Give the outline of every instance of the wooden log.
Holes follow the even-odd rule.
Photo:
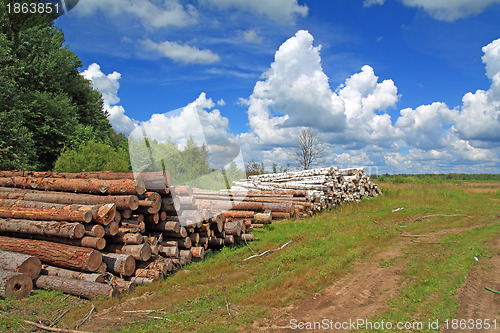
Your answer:
[[[228,235],[240,236],[242,232],[242,224],[241,220],[237,220],[233,221],[230,221],[225,223],[224,228],[225,234]]]
[[[193,257],[196,258],[203,259],[205,254],[205,250],[204,247],[193,247],[190,249],[190,253],[191,251]]]
[[[165,241],[161,242],[161,245],[165,247],[166,246],[176,246],[181,249],[190,249],[192,246],[192,241],[190,237],[186,237],[184,238],[180,238],[172,240]]]
[[[291,218],[291,214],[290,213],[278,212],[273,212],[273,219],[287,219]]]
[[[272,220],[272,210],[271,212],[270,210],[263,213],[255,213],[254,215],[253,222],[257,223],[258,224],[271,224]]]
[[[180,258],[181,258],[187,261],[188,262],[192,261],[192,254],[190,250],[182,250],[180,251],[179,252]]]
[[[46,220],[57,221],[78,222],[87,223],[92,220],[92,211],[71,211],[67,210],[45,209],[24,208],[20,207],[0,207],[0,218],[26,219],[33,220]]]
[[[161,195],[155,192],[146,192],[141,198],[143,199],[139,201],[139,206],[137,210],[138,211],[142,213],[153,214],[154,214],[158,213],[161,207],[162,203],[162,200]]]
[[[170,258],[174,258],[179,257],[179,251],[178,247],[174,246],[163,246],[163,248],[160,252],[160,254],[164,257]]]
[[[133,276],[135,277],[129,277],[125,279],[135,285],[141,285],[150,284],[154,282],[155,280],[151,278],[141,277],[137,277]]]
[[[133,211],[130,209],[125,209],[123,210],[119,210],[120,216],[121,214],[121,218],[122,220],[125,219],[130,219],[132,217]]]
[[[87,193],[92,194],[96,193],[101,194],[110,194],[114,195],[119,194],[137,194],[142,195],[145,191],[145,184],[141,181],[136,181],[127,179],[113,180],[85,179],[44,178],[22,177],[13,177],[9,178],[0,178],[0,186],[11,187],[29,188],[41,190],[70,192],[79,193]]]
[[[108,240],[112,243],[119,243],[136,245],[141,244],[144,242],[144,238],[141,234],[137,233],[120,233],[120,232]]]
[[[92,237],[103,238],[105,234],[105,229],[102,225],[98,224],[86,224],[84,225],[85,229],[85,235],[91,236]]]
[[[83,270],[92,272],[98,269],[102,261],[101,253],[92,249],[62,244],[39,240],[13,238],[0,236],[0,249],[36,256],[44,262],[61,267],[78,270]]]
[[[220,247],[224,245],[224,240],[223,238],[211,237],[208,244],[209,245],[213,247]]]
[[[176,212],[181,209],[180,199],[177,197],[163,197],[162,200],[161,209],[162,209],[167,212],[171,213]]]
[[[223,238],[224,244],[225,246],[226,244],[226,246],[234,244],[235,240],[234,241],[234,236],[232,235],[227,235]]]
[[[103,261],[107,266],[108,271],[114,274],[126,276],[132,276],[136,268],[136,261],[132,255],[127,254],[109,253],[103,252],[102,255]]]
[[[105,279],[103,274],[95,273],[85,273],[61,268],[44,264],[41,269],[40,274],[52,276],[56,276],[73,279],[86,281],[93,282],[105,283]]]
[[[119,231],[119,229],[120,227],[118,222],[112,221],[114,222],[112,222],[106,226],[105,227],[105,235],[110,236],[115,236]]]
[[[152,254],[150,244],[144,244],[136,245],[110,244],[107,245],[104,250],[107,252],[123,254],[129,254],[133,256],[137,260],[145,261],[149,260]]]
[[[165,237],[170,238],[186,238],[188,235],[186,228],[182,227],[180,227],[179,232],[168,231],[164,231],[163,234]]]
[[[108,284],[66,278],[58,276],[39,275],[34,282],[35,286],[40,289],[50,289],[59,290],[65,293],[84,298],[89,299],[97,297],[102,297],[109,298],[118,296],[118,292]]]
[[[113,203],[115,204],[117,209],[130,209],[134,210],[138,208],[138,197],[134,195],[104,196],[99,195],[79,194],[63,192],[48,192],[42,191],[0,187],[0,198],[5,199],[15,199],[29,201],[34,201],[59,204],[76,204],[91,205]]]
[[[137,268],[140,269],[153,269],[165,274],[171,270],[172,268],[172,264],[170,260],[166,260],[165,258],[161,257],[149,261],[143,262],[138,262],[137,264]]]
[[[264,228],[264,224],[252,224],[252,227],[255,228]]]
[[[0,232],[5,233],[10,233],[14,232],[18,233],[34,235],[38,235],[55,236],[69,238],[82,238],[85,234],[85,229],[83,225],[79,223],[73,223],[53,221],[37,221],[13,219],[0,219]]]
[[[26,274],[33,279],[39,275],[42,265],[40,261],[37,257],[20,253],[17,253],[9,251],[0,250],[0,269],[20,273]]]
[[[128,281],[125,280],[121,278],[115,277],[110,282],[112,287],[120,293],[120,294],[125,292],[130,293],[134,291],[136,286],[132,282]]]
[[[269,210],[273,212],[280,212],[293,213],[294,209],[294,204],[291,202],[283,202],[281,203],[263,203],[263,209],[265,210]]]
[[[238,237],[235,237],[235,241],[237,242],[252,241],[254,240],[254,235],[249,233],[247,234],[242,234]]]
[[[57,243],[71,245],[73,246],[89,248],[98,250],[102,250],[106,245],[106,239],[89,236],[85,236],[79,239],[75,239],[65,238],[54,236],[34,235],[30,235],[29,238],[31,239],[40,240]],[[26,238],[25,234],[12,233],[11,236],[21,238]]]
[[[30,276],[26,274],[4,270],[0,270],[0,297],[3,299],[13,298],[16,299],[21,299],[27,297],[31,292],[33,288],[32,280]]]
[[[128,220],[122,220],[121,223],[121,227],[128,228],[136,228],[142,232],[142,233],[145,232],[146,228],[146,226],[144,222],[140,222],[136,220],[126,219]]]
[[[254,211],[225,211],[224,214],[227,218],[254,218]]]
[[[175,221],[162,221],[164,222],[159,222],[158,224],[151,226],[151,229],[155,231],[164,232],[168,232],[179,233],[180,227],[180,223]]]
[[[137,277],[141,277],[150,278],[154,280],[159,280],[163,279],[164,275],[163,273],[157,270],[153,269],[137,269],[134,274]]]
[[[184,185],[180,186],[174,186],[170,187],[171,192],[175,195],[184,196],[192,196],[193,192],[193,189],[189,186]],[[1,185],[1,181],[0,183]]]
[[[115,222],[119,223],[120,222],[122,218],[121,213],[117,210],[115,213],[115,216],[114,221],[111,222]]]
[[[101,274],[105,274],[107,271],[107,265],[103,262],[102,261],[99,267],[95,272],[96,273]]]

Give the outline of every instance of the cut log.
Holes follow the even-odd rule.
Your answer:
[[[154,280],[159,280],[163,279],[164,275],[163,273],[157,270],[153,269],[137,269],[134,274],[137,277],[141,277],[150,278]]]
[[[272,221],[272,211],[266,211],[268,212],[260,213],[255,213],[254,215],[253,222],[254,222],[258,224],[270,224]]]
[[[105,230],[103,226],[98,224],[86,224],[84,225],[85,229],[85,234],[92,237],[103,238],[105,234]]]
[[[192,260],[192,254],[190,250],[181,250],[179,253],[180,257],[185,260],[189,262]]]
[[[68,210],[46,209],[27,208],[17,207],[0,207],[0,218],[24,219],[35,220],[65,221],[70,222],[78,222],[87,223],[92,220],[92,213],[90,210],[86,211],[72,211]]]
[[[0,198],[5,199],[16,199],[28,201],[34,201],[59,204],[75,204],[92,205],[99,204],[114,203],[118,209],[130,209],[134,210],[138,208],[138,197],[134,195],[112,196],[106,196],[83,194],[79,194],[63,192],[50,192],[12,188],[0,188]]]
[[[30,235],[29,238],[31,239],[40,240],[70,245],[79,247],[92,248],[90,249],[102,250],[106,245],[106,239],[88,236],[79,239],[75,239],[63,238],[54,236]],[[10,236],[21,238],[26,238],[26,235],[14,233]]]
[[[85,179],[44,178],[22,177],[14,177],[10,178],[0,178],[0,186],[11,187],[29,188],[41,190],[54,191],[58,191],[95,194],[93,193],[104,194],[137,194],[142,195],[145,191],[145,187],[142,181],[136,181],[127,179],[113,180]]]
[[[147,192],[143,194],[142,200],[139,201],[139,206],[138,211],[142,213],[153,214],[154,214],[158,213],[161,207],[162,203],[162,200],[161,195],[155,192]]]
[[[254,239],[254,235],[252,234],[242,234],[238,237],[235,237],[235,241],[238,242],[253,241]]]
[[[204,247],[193,247],[190,249],[190,253],[191,251],[193,257],[196,258],[203,259],[205,254],[205,250]]]
[[[162,200],[161,209],[168,212],[173,213],[177,212],[181,208],[180,199],[177,197],[163,197]]]
[[[254,218],[254,211],[225,211],[224,214],[227,218]]]
[[[174,246],[168,247],[170,246],[163,246],[163,248],[160,252],[161,255],[168,258],[174,258],[179,257],[179,251],[178,247]]]
[[[242,223],[240,220],[236,220],[234,221],[230,221],[225,223],[224,228],[225,234],[228,235],[230,234],[236,236],[240,236],[242,231]]]
[[[180,228],[180,224],[179,222],[171,221],[162,221],[155,225],[151,226],[152,230],[156,231],[167,232],[179,233]]]
[[[73,279],[86,281],[104,283],[105,279],[103,274],[95,273],[86,273],[69,270],[65,269],[44,264],[40,272],[43,275],[56,276]]]
[[[29,276],[33,279],[39,275],[42,265],[40,261],[37,257],[20,253],[17,253],[8,251],[0,250],[0,269],[10,271],[27,274]]]
[[[129,276],[133,275],[136,268],[136,261],[133,256],[128,254],[108,253],[103,252],[102,257],[103,262],[107,265],[107,270],[112,273],[119,275]]]
[[[0,236],[0,249],[36,256],[41,260],[50,264],[65,268],[88,271],[92,272],[98,269],[102,261],[101,253],[92,249],[62,244],[39,240],[13,238]]]
[[[36,235],[54,236],[68,238],[82,238],[85,234],[85,229],[83,225],[79,223],[73,223],[53,221],[37,221],[13,219],[0,219],[0,232],[5,233],[12,233],[12,232],[25,234]]]
[[[39,275],[34,281],[35,286],[40,289],[50,289],[59,290],[65,293],[88,299],[99,297],[109,298],[118,296],[118,292],[108,284],[66,278],[58,276]]]
[[[119,227],[120,227],[118,222],[117,222],[114,221],[106,226],[105,227],[105,235],[110,236],[115,236],[119,231]]]
[[[153,269],[165,274],[171,270],[172,268],[172,264],[170,260],[168,260],[168,261],[161,257],[158,257],[154,259],[156,260],[144,262],[138,262],[137,268],[140,269]]]
[[[165,237],[170,238],[183,238],[187,237],[188,234],[186,228],[182,227],[180,227],[179,232],[168,231],[164,231],[163,234]]]
[[[141,277],[137,277],[133,276],[135,277],[129,277],[125,279],[133,284],[136,285],[141,285],[150,284],[154,282],[155,280],[151,278]]]
[[[107,245],[105,249],[106,252],[116,253],[123,254],[129,254],[133,256],[137,260],[145,261],[149,260],[152,254],[150,244],[144,244],[136,245],[110,244]]]
[[[192,196],[193,192],[193,189],[189,186],[183,185],[181,186],[176,186],[170,187],[171,190],[173,194],[178,195],[188,196]]]
[[[0,297],[4,299],[11,298],[17,299],[21,299],[27,297],[31,292],[33,288],[32,280],[30,276],[26,274],[3,270],[0,270]]]
[[[234,244],[235,240],[234,241],[234,236],[232,235],[228,235],[224,237],[224,245],[226,245],[226,246]]]
[[[111,238],[110,239],[111,243],[117,243],[132,244],[136,245],[141,244],[144,242],[144,236],[143,236],[139,233],[118,233],[118,234]]]

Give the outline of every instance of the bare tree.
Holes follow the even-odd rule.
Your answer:
[[[298,132],[294,138],[297,145],[296,149],[293,154],[297,159],[298,164],[305,170],[309,169],[313,165],[319,162],[324,154],[324,148],[323,144],[320,139],[318,139],[316,132],[309,128],[305,128],[298,131]]]

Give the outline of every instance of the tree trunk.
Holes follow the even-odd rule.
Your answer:
[[[111,238],[111,243],[121,243],[125,244],[138,245],[143,243],[144,241],[144,236],[138,233],[118,233],[118,234]]]
[[[174,246],[169,246],[171,247],[165,246],[163,246],[163,248],[160,252],[160,253],[163,257],[170,258],[174,258],[179,257],[179,251],[178,247]]]
[[[155,280],[151,278],[141,277],[137,277],[133,276],[135,277],[130,277],[126,279],[135,285],[141,285],[150,284],[154,282]]]
[[[92,248],[90,249],[102,250],[106,245],[106,239],[88,236],[78,239],[72,239],[55,236],[34,235],[30,235],[29,239],[41,240],[51,242],[70,245],[79,247]],[[23,234],[12,233],[14,234],[9,234],[13,237],[24,238],[28,238]]]
[[[136,181],[128,179],[112,180],[86,179],[43,178],[23,177],[14,177],[10,178],[0,178],[0,186],[11,187],[29,188],[41,190],[54,191],[62,191],[80,193],[114,194],[137,194],[142,195],[145,191],[145,187],[142,181]]]
[[[36,256],[41,260],[50,264],[66,268],[78,270],[83,270],[93,272],[97,270],[102,261],[102,257],[100,252],[91,249],[62,244],[39,240],[13,238],[0,236],[0,249]]]
[[[179,233],[180,229],[180,224],[179,222],[171,221],[162,221],[155,225],[151,226],[152,230],[157,231],[164,232],[168,232]]]
[[[28,220],[6,219],[0,219],[0,232],[5,233],[15,232],[17,233],[37,235],[54,236],[68,238],[82,238],[85,234],[85,229],[83,225],[79,223],[74,223],[50,221],[36,221]]]
[[[33,285],[31,277],[26,274],[8,271],[0,270],[0,297],[4,299],[11,298],[17,299],[21,299],[27,297],[33,289]]]
[[[229,235],[240,236],[242,231],[242,222],[239,220],[235,220],[237,221],[230,221],[225,223],[224,230],[226,235]]]
[[[224,211],[224,215],[229,218],[253,218],[254,216],[254,211]]]
[[[92,219],[92,211],[73,211],[67,210],[45,209],[26,208],[18,207],[0,207],[0,218],[26,219],[33,220],[44,220],[59,221],[76,222],[89,223]]]
[[[136,268],[136,261],[133,256],[128,254],[108,253],[102,253],[103,261],[107,266],[107,270],[110,272],[118,275],[129,276],[133,275]]]
[[[137,269],[134,274],[137,277],[141,277],[150,278],[154,280],[159,280],[163,279],[164,275],[163,273],[157,270],[153,269]]]
[[[89,299],[97,297],[102,297],[109,298],[118,296],[118,292],[108,284],[66,278],[58,276],[39,275],[37,279],[35,279],[35,286],[40,289],[50,289],[59,290],[65,293],[84,298]]]
[[[39,275],[42,265],[40,261],[37,257],[20,253],[12,252],[8,251],[0,250],[0,269],[10,271],[27,274],[29,276],[33,279]]]
[[[93,237],[102,238],[103,238],[105,234],[105,230],[103,226],[98,224],[92,225],[94,224],[86,224],[85,226],[84,224],[85,230],[85,235]]]
[[[205,254],[205,250],[204,247],[193,247],[190,249],[190,253],[191,251],[193,257],[196,258],[203,259]]]
[[[237,242],[252,241],[254,240],[254,235],[252,234],[242,234],[238,237],[235,237],[235,241]]]
[[[45,275],[52,276],[56,276],[73,279],[94,282],[104,283],[105,279],[103,274],[95,273],[86,273],[70,270],[43,264],[40,274]]]
[[[272,220],[272,212],[270,211],[266,211],[268,212],[260,213],[256,213],[255,212],[253,221],[258,224],[271,224]]]
[[[115,236],[119,231],[119,227],[120,227],[118,222],[117,222],[114,221],[106,226],[105,227],[105,235],[110,236]]]
[[[13,188],[0,187],[0,198],[5,199],[11,199],[59,204],[71,204],[90,205],[114,203],[117,209],[130,209],[134,210],[138,208],[138,197],[135,195],[128,195],[106,196],[75,193],[59,192],[51,192]]]
[[[114,244],[110,244],[106,246],[105,251],[108,252],[123,254],[129,254],[133,256],[137,260],[145,261],[149,260],[152,254],[151,248],[148,244],[132,245]]]

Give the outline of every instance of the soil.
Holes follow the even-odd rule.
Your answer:
[[[387,309],[387,300],[398,293],[409,281],[404,281],[401,271],[406,265],[403,249],[409,242],[435,242],[446,235],[455,234],[467,229],[475,228],[476,226],[471,227],[442,230],[426,235],[422,238],[401,237],[401,241],[385,251],[379,253],[369,261],[360,261],[355,264],[351,273],[335,283],[322,293],[313,296],[285,309],[278,309],[272,317],[262,323],[254,322],[253,330],[263,332],[295,332],[299,331],[316,332],[325,332],[320,326],[311,329],[304,325],[304,330],[297,329],[299,321],[305,324],[317,322],[322,323],[325,318],[327,327],[332,327],[330,321],[342,323],[347,326],[350,322],[354,322],[358,319],[364,320]],[[500,236],[490,244],[499,251],[491,258],[482,258],[480,263],[475,266],[458,292],[459,311],[456,319],[490,319],[490,324],[496,319],[496,329],[493,327],[488,330],[467,330],[467,332],[500,332],[500,295],[484,289],[486,286],[494,290],[500,290]],[[441,324],[441,332],[457,332],[462,330],[451,330],[451,323],[448,331]],[[336,332],[348,332],[352,329],[332,329]],[[380,264],[390,261],[390,265]]]

